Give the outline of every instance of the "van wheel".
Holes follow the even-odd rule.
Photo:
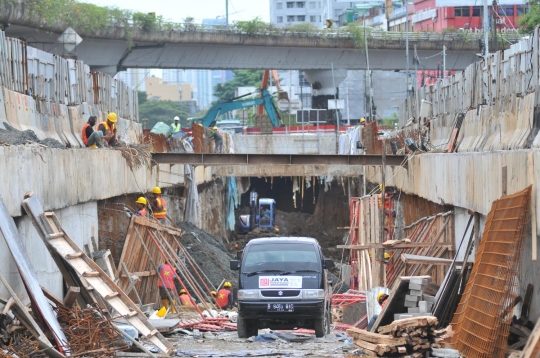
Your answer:
[[[238,316],[237,323],[237,329],[238,337],[241,338],[247,338],[258,335],[258,321],[256,320],[243,319],[239,317]]]
[[[248,321],[242,318],[238,317],[237,320],[237,333],[239,338],[249,338],[248,324]]]
[[[315,321],[314,328],[316,337],[319,338],[324,337],[329,327],[327,314],[325,313],[322,318],[318,319],[315,319]]]
[[[248,328],[249,336],[250,337],[259,335],[258,334],[258,320],[250,320],[248,325],[249,329]]]

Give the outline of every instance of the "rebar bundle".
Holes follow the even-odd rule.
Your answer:
[[[129,347],[124,339],[114,326],[110,320],[102,315],[97,308],[88,308],[82,309],[75,307],[71,309],[63,306],[56,307],[57,316],[68,341],[68,348],[72,356],[83,355],[87,357],[116,357],[115,352],[128,349]]]
[[[5,347],[0,347],[0,358],[10,358],[14,357],[25,358],[43,358],[47,356],[39,349],[39,345],[37,340],[29,338],[24,335],[16,335],[13,340],[13,343]]]
[[[462,355],[471,358],[503,358],[505,353],[512,316],[513,303],[518,294],[518,279],[521,266],[522,254],[531,195],[531,187],[515,194],[503,197],[492,204],[492,208],[487,218],[483,235],[478,250],[474,266],[451,324],[455,333],[452,342]]]

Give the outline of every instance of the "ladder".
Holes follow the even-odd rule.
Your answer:
[[[98,293],[106,303],[116,311],[118,315],[112,318],[124,318],[153,344],[163,352],[170,355],[174,352],[174,346],[165,338],[158,331],[148,320],[144,314],[132,301],[98,265],[82,251],[63,229],[55,214],[51,212],[45,212],[36,196],[31,192],[25,196],[26,198],[23,202],[23,206],[28,215],[33,218],[33,222],[39,234],[47,247],[57,252],[69,265],[83,281],[87,283],[86,289]]]

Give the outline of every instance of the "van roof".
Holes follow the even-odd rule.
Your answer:
[[[289,243],[296,242],[310,243],[317,244],[318,246],[318,242],[316,239],[308,237],[265,237],[261,238],[251,239],[248,243],[248,245],[260,243],[275,242],[291,242]]]

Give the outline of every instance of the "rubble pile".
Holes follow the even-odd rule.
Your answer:
[[[0,129],[0,145],[25,145],[29,143],[37,143],[51,148],[66,149],[66,146],[56,140],[51,138],[47,138],[41,141],[37,136],[34,131],[30,130],[20,131],[11,126],[6,122],[4,122],[5,130]]]

